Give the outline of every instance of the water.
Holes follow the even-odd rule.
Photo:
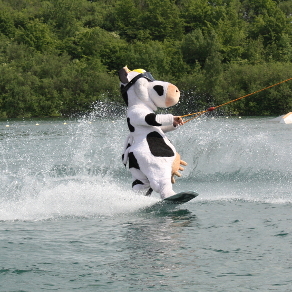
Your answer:
[[[205,118],[188,123],[169,136],[184,160],[189,163],[183,174],[174,187],[176,191],[193,190],[201,194],[198,198],[171,211],[148,212],[143,209],[159,200],[157,193],[150,198],[134,194],[130,189],[131,179],[121,162],[121,155],[124,139],[128,132],[124,119],[117,117],[110,118],[94,117],[98,110],[87,117],[77,120],[4,121],[0,123],[0,227],[0,291],[164,291],[292,291],[292,260],[291,256],[292,234],[291,204],[292,200],[292,126],[269,122],[270,118]]]

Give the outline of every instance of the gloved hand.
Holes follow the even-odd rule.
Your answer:
[[[180,155],[177,153],[176,152],[176,156],[174,161],[172,165],[172,171],[171,182],[174,183],[175,183],[175,179],[174,176],[181,177],[181,172],[180,174],[179,170],[182,171],[185,169],[180,165],[186,166],[187,164],[186,162],[180,159]]]

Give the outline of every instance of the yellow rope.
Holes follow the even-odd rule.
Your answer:
[[[184,122],[184,123],[188,122],[201,115],[209,111],[212,111],[218,108],[231,103],[239,100],[252,95],[260,92],[273,87],[281,84],[286,82],[290,80],[292,80],[292,76],[291,78],[285,80],[278,83],[274,84],[262,89],[256,91],[240,97],[222,104],[214,107],[211,107],[206,110],[194,113],[184,115],[180,116],[183,118],[184,117],[195,115],[195,116],[185,121]]]

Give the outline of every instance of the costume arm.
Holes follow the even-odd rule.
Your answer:
[[[165,126],[167,127],[172,126],[173,128],[174,116],[171,114],[156,114],[150,111],[143,109],[134,108],[131,112],[128,113],[128,115],[132,124],[132,122],[137,125],[146,126]]]
[[[164,133],[172,131],[178,129],[178,126],[176,127],[172,125],[168,125],[170,126],[162,126],[160,127],[161,129]]]
[[[172,114],[160,114],[150,113],[146,115],[145,118],[146,123],[151,126],[164,126],[169,127],[167,126],[172,126],[173,124],[174,119]]]
[[[160,127],[161,129],[164,133],[172,131],[177,129],[178,127],[173,125],[173,115],[171,114],[157,114],[157,115],[153,113],[154,114],[151,114],[149,118],[149,116],[147,117],[150,121],[152,118],[152,123],[153,121],[155,116],[155,121],[157,124],[155,125],[161,125]],[[150,124],[152,125],[154,124]]]
[[[174,118],[172,114],[157,114],[156,117],[156,121],[160,122],[162,126],[160,127],[161,129],[164,133],[172,131],[177,129],[179,127],[173,125]]]

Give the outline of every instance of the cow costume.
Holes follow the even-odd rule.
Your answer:
[[[155,80],[150,73],[142,69],[138,69],[130,71],[126,66],[119,71],[119,76],[121,83],[121,92],[124,100],[128,108],[127,113],[127,122],[130,133],[127,138],[124,146],[123,161],[125,166],[128,162],[133,179],[132,188],[136,191],[147,191],[145,195],[150,195],[153,190],[161,195],[161,199],[174,195],[175,193],[172,188],[172,183],[175,183],[174,175],[180,176],[179,170],[184,170],[179,164],[186,165],[184,161],[180,160],[180,156],[164,133],[176,129],[184,123],[180,117],[169,114],[155,114],[157,107],[166,108],[174,105],[178,102],[180,95],[178,88],[171,83]]]

